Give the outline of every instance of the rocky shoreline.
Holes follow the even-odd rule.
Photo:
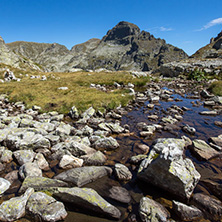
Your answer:
[[[81,115],[74,106],[69,113],[70,117],[54,112],[39,114],[40,107],[35,106],[28,110],[22,102],[11,104],[6,95],[0,95],[0,145],[0,221],[13,221],[25,217],[37,221],[51,221],[66,220],[67,214],[67,205],[71,205],[75,208],[85,211],[87,215],[94,214],[100,217],[122,221],[175,221],[179,220],[188,221],[199,220],[203,218],[215,221],[221,220],[222,213],[221,192],[221,165],[214,167],[218,177],[214,180],[205,178],[199,170],[201,166],[197,165],[197,160],[204,164],[212,160],[221,160],[222,140],[222,124],[219,118],[215,121],[215,125],[218,129],[218,134],[204,140],[194,137],[200,132],[191,125],[183,123],[184,115],[191,110],[187,107],[177,105],[182,98],[193,99],[193,107],[200,107],[199,115],[213,117],[221,117],[222,98],[209,94],[202,86],[192,81],[177,80],[173,81],[162,81],[158,83],[151,82],[143,92],[136,92],[134,101],[125,108],[118,108],[105,113],[97,112],[92,106]],[[129,189],[125,189],[131,182],[136,184],[142,182],[145,189],[146,184],[151,184],[158,189],[164,190],[173,197],[167,207],[144,194],[138,201],[130,194]],[[116,159],[112,161],[112,156],[118,155],[118,151],[122,149],[119,137],[125,138],[132,137],[136,140],[140,141],[137,145],[137,151],[129,159],[126,149],[124,160]],[[145,111],[149,122],[136,121],[136,130],[131,129],[130,122],[124,125],[122,119],[129,113],[139,108],[147,103]],[[91,183],[102,180],[107,177],[118,182],[119,186],[113,186],[103,195],[97,190],[86,186]],[[163,101],[172,105],[166,110],[158,104]],[[125,204],[127,211],[122,210],[118,203]],[[204,184],[206,191],[200,190],[199,184]],[[211,109],[202,110],[203,105]],[[161,134],[169,136],[157,138]],[[176,94],[182,97],[172,97]],[[191,155],[187,157],[187,151]],[[210,195],[211,191],[215,196]],[[128,149],[132,148],[129,144]]]

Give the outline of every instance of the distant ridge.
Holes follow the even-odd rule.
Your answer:
[[[130,70],[147,71],[158,68],[161,65],[168,62],[181,60],[188,58],[187,54],[181,49],[167,43],[162,39],[157,39],[147,31],[140,31],[139,27],[134,24],[123,21],[118,23],[115,27],[108,31],[106,35],[101,40],[97,39],[91,39],[84,43],[73,46],[71,50],[69,50],[64,46],[56,43],[52,44],[44,43],[37,43],[20,41],[7,44],[10,49],[18,55],[22,56],[31,60],[36,63],[40,64],[46,71],[55,71],[57,72],[72,71],[77,68],[88,70],[94,70],[100,68],[111,70]]]

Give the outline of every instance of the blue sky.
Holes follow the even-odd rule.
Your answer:
[[[80,0],[82,1],[74,0],[0,0],[0,34],[7,43],[20,40],[26,41],[54,43],[55,42],[65,45],[69,49],[74,45],[84,42],[91,38],[102,38],[108,30],[115,26],[119,21],[127,21],[138,25],[141,30],[148,31],[156,37],[163,38],[169,43],[181,48],[190,55],[203,46],[209,43],[211,37],[215,37],[222,29],[222,0]]]

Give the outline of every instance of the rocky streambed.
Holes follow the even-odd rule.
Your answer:
[[[222,98],[211,95],[199,83],[176,80],[149,84],[142,91],[135,94],[135,99],[127,108],[120,108],[104,113],[96,112],[92,107],[80,116],[74,106],[70,112],[70,117],[65,117],[55,112],[39,114],[40,106],[27,110],[23,103],[10,104],[6,95],[0,95],[0,143],[0,221],[11,221],[19,219],[23,221],[56,221],[60,220],[69,221],[196,221],[220,221],[222,216],[221,192],[222,172],[221,153],[222,147],[222,121],[221,116]]]

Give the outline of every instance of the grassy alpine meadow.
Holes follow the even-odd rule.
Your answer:
[[[129,93],[127,89],[116,89],[114,86],[114,82],[125,85],[130,82],[134,84],[138,87],[142,87],[149,81],[149,77],[135,78],[128,72],[102,72],[98,73],[94,72],[56,73],[46,73],[21,71],[16,69],[9,69],[14,72],[14,73],[17,78],[21,78],[20,82],[11,81],[11,82],[0,83],[0,93],[9,95],[9,100],[14,102],[21,101],[26,104],[27,108],[31,108],[34,104],[42,107],[42,112],[55,111],[62,113],[67,113],[74,104],[81,112],[92,106],[96,109],[102,111],[108,108],[113,109],[120,105],[126,106],[133,97]],[[90,88],[90,83],[103,85],[107,88],[107,92],[102,91],[94,88]],[[44,74],[47,78],[46,82],[40,80]],[[68,87],[68,90],[60,90],[59,87]],[[31,79],[32,74],[34,76],[40,76],[40,78]],[[0,74],[3,76],[3,70]]]

